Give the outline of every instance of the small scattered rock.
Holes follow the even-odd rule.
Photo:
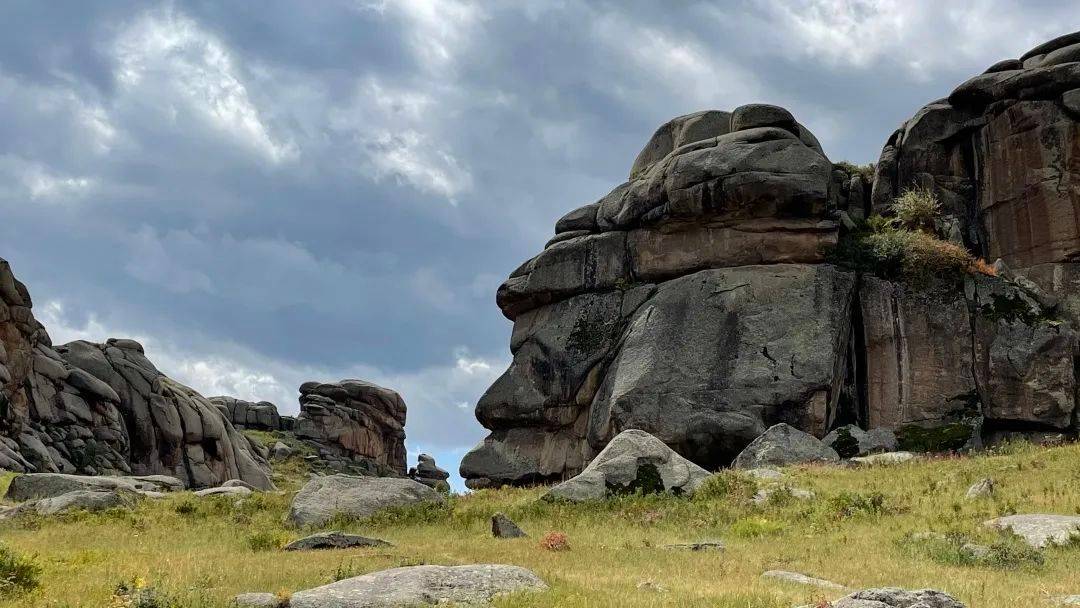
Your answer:
[[[240,496],[246,496],[252,494],[252,490],[247,487],[241,486],[220,486],[222,487],[208,488],[194,492],[195,497],[204,497],[217,495]]]
[[[283,547],[283,551],[313,550],[334,549],[362,547],[388,547],[393,545],[383,540],[356,535],[343,533],[338,531],[330,531],[305,537],[292,542]]]
[[[389,608],[399,606],[422,606],[448,604],[483,605],[500,595],[517,592],[546,590],[548,586],[533,572],[517,566],[487,564],[487,565],[440,566],[430,565],[396,568],[347,579],[316,588],[294,593],[290,598],[289,608]]]
[[[1051,545],[1067,544],[1075,538],[1080,535],[1080,516],[1074,516],[1047,514],[1023,514],[1002,517],[985,522],[986,526],[1003,530],[1008,530],[1020,537],[1029,545],[1035,548],[1044,548]]]
[[[763,505],[767,503],[774,494],[781,493],[786,493],[792,498],[797,500],[806,501],[812,500],[817,496],[811,491],[799,488],[794,488],[782,486],[774,486],[776,487],[761,488],[757,492],[751,499],[754,504]]]
[[[649,591],[659,593],[666,593],[668,589],[664,586],[651,580],[645,580],[647,581],[642,581],[637,584],[637,589],[643,591]]]
[[[990,555],[991,549],[986,546],[969,542],[958,543],[960,551],[969,557],[975,559],[983,559]],[[911,535],[911,540],[918,542],[923,542],[930,541],[944,543],[951,541],[946,535],[934,532],[922,532]]]
[[[995,481],[991,478],[984,478],[969,487],[966,494],[966,498],[970,500],[984,498],[988,498],[992,496],[995,490]]]
[[[278,441],[271,447],[270,454],[270,459],[274,461],[282,461],[286,460],[293,455],[294,451],[289,446],[282,442]]]
[[[528,536],[516,523],[507,516],[501,512],[496,514],[492,517],[491,528],[493,537],[498,538],[520,538]]]
[[[719,541],[699,541],[701,542],[681,543],[677,543],[664,545],[663,548],[669,550],[682,550],[695,552],[714,551],[725,551],[725,545]]]
[[[770,578],[780,580],[787,582],[811,586],[827,589],[843,590],[844,586],[828,580],[812,577],[796,572],[777,570],[768,570],[761,575],[765,578]]]
[[[834,608],[967,608],[952,596],[940,591],[928,589],[912,591],[896,588],[878,588],[858,591],[833,602],[830,606]]]
[[[916,458],[914,453],[903,451],[891,452],[868,455],[867,456],[851,458],[849,462],[856,464],[865,466],[892,465],[904,463],[912,460]]]
[[[784,477],[783,473],[776,469],[772,468],[753,468],[742,471],[745,474],[756,479],[768,481],[781,479]]]
[[[840,459],[837,453],[818,439],[785,423],[781,423],[771,427],[749,444],[735,459],[732,466],[739,469],[748,469],[806,463],[837,463]]]
[[[243,593],[234,597],[232,601],[232,605],[238,608],[284,608],[288,604],[276,595],[271,593]]]

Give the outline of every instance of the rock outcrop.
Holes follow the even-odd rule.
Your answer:
[[[413,480],[439,491],[446,493],[450,491],[450,486],[447,480],[449,479],[449,473],[438,466],[433,457],[427,454],[420,454],[418,457],[418,463],[416,467],[410,468],[408,476]]]
[[[707,470],[726,465],[754,439],[779,422],[821,438],[842,425],[894,431],[897,441],[890,449],[933,450],[975,446],[1004,432],[1076,434],[1076,358],[1080,325],[1080,253],[1080,200],[1074,126],[1080,118],[1080,63],[1071,62],[1074,39],[1067,39],[959,87],[948,99],[929,104],[890,138],[873,172],[829,161],[814,136],[785,109],[761,104],[681,116],[661,126],[639,154],[626,181],[599,200],[563,215],[543,251],[514,270],[495,295],[498,306],[513,323],[510,367],[477,402],[476,417],[491,433],[462,461],[461,472],[470,487],[557,482],[575,476],[621,431],[641,428]],[[888,212],[894,198],[912,187],[929,188],[941,199],[945,215],[934,229],[981,258],[1002,260],[998,272],[912,281],[848,263],[828,252],[865,217]]]
[[[300,413],[295,422],[293,433],[314,446],[324,464],[337,471],[371,475],[406,475],[405,433],[406,405],[398,393],[369,382],[349,379],[336,383],[307,382],[300,386]]]
[[[408,479],[346,476],[336,475],[314,477],[295,495],[286,521],[297,526],[322,525],[336,516],[360,519],[370,517],[382,509],[407,506],[426,502],[439,503],[445,502],[443,496],[431,488]]]
[[[271,488],[268,465],[251,444],[204,396],[164,375],[146,357],[142,346],[133,340],[109,339],[104,345],[81,341],[54,347],[45,328],[32,315],[32,301],[26,287],[15,279],[7,262],[0,260],[0,468],[25,472],[56,472],[84,474],[144,475],[161,474],[174,476],[193,488],[215,486],[228,479],[240,478],[262,489]]]
[[[248,429],[266,431],[292,430],[294,420],[280,415],[276,406],[272,403],[264,401],[255,403],[228,396],[217,396],[208,398],[233,424],[236,428],[241,430]]]

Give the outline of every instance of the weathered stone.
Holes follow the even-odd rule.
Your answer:
[[[792,583],[816,587],[824,589],[841,590],[846,588],[844,586],[827,580],[808,576],[800,573],[780,570],[770,570],[763,573],[761,577]]]
[[[496,538],[520,538],[528,536],[516,523],[503,513],[496,513],[492,518],[491,523],[492,535]]]
[[[258,430],[273,431],[281,430],[281,420],[277,408],[274,404],[266,401],[255,403],[227,396],[217,396],[208,398],[237,428]]]
[[[751,502],[757,505],[766,505],[776,497],[783,497],[785,500],[792,499],[799,501],[809,501],[817,498],[814,492],[801,488],[778,485],[779,486],[766,487],[759,489],[751,499]]]
[[[839,438],[841,430],[846,430],[857,443],[857,452],[854,456],[863,456],[883,452],[892,452],[897,450],[898,445],[896,435],[888,428],[879,428],[868,430],[864,430],[855,425],[847,425],[832,431],[821,440],[827,445],[836,449],[835,443]]]
[[[785,423],[781,423],[771,427],[749,444],[735,459],[731,466],[741,469],[752,469],[767,466],[782,466],[794,464],[817,463],[839,463],[839,457],[835,451],[816,438]]]
[[[966,608],[963,604],[948,594],[939,591],[927,589],[912,591],[896,588],[879,588],[858,591],[835,601],[831,604],[833,608]]]
[[[725,545],[719,541],[697,541],[699,542],[681,543],[676,543],[663,545],[663,549],[674,550],[682,550],[694,552],[721,552],[725,550]]]
[[[645,493],[664,492],[690,496],[709,475],[707,471],[680,456],[658,439],[643,431],[632,429],[624,431],[611,440],[582,473],[554,487],[544,496],[544,500],[566,500],[576,502],[602,499],[611,493],[640,491]]]
[[[709,110],[678,117],[659,127],[635,160],[630,171],[630,178],[633,179],[641,175],[676,149],[688,144],[730,133],[731,113],[722,111]]]
[[[866,466],[891,465],[900,464],[916,459],[916,455],[910,452],[901,451],[899,452],[891,452],[879,453],[861,457],[851,458],[850,462],[854,464]]]
[[[367,547],[388,547],[392,545],[386,541],[352,534],[347,534],[337,531],[331,531],[308,536],[292,542],[283,547],[283,551],[316,550]]]
[[[287,519],[291,523],[298,526],[321,525],[336,516],[342,516],[360,519],[369,517],[383,509],[391,507],[402,507],[427,502],[441,503],[445,501],[439,493],[428,487],[408,479],[363,477],[339,475],[312,478],[294,497]]]
[[[223,486],[212,488],[208,488],[194,492],[195,497],[220,496],[232,496],[241,497],[250,495],[252,490],[243,486],[233,486],[229,487]]]
[[[99,511],[115,508],[123,508],[132,507],[135,502],[134,494],[116,490],[106,491],[94,491],[78,490],[59,495],[54,497],[46,498],[31,503],[33,511],[40,515],[46,516],[74,510]]]
[[[995,481],[991,478],[983,478],[970,486],[965,495],[967,499],[972,500],[992,497],[995,490]]]
[[[399,393],[362,380],[344,380],[338,383],[306,383],[300,387],[300,414],[296,420],[293,432],[299,438],[316,442],[327,450],[330,455],[355,461],[364,461],[372,474],[391,474],[404,475],[406,470],[405,432],[406,406]]]
[[[986,526],[998,529],[1010,531],[1034,548],[1043,548],[1048,546],[1066,544],[1080,536],[1080,516],[1041,514],[1017,514],[998,518],[985,522]]]
[[[294,593],[290,599],[290,608],[397,608],[403,606],[423,606],[440,604],[485,605],[498,596],[509,593],[547,590],[547,585],[534,573],[516,566],[494,565],[438,566],[427,565],[392,569],[343,580],[320,587]]]
[[[52,473],[39,473],[16,476],[10,483],[5,498],[17,502],[55,497],[77,491],[106,492],[119,490],[135,493],[146,491],[165,492],[183,489],[183,484],[178,479],[161,476],[138,477],[83,476]]]
[[[239,608],[282,608],[287,606],[287,602],[273,593],[243,593],[235,596],[232,600],[232,606]]]
[[[797,135],[799,130],[796,120],[788,110],[778,106],[766,104],[749,104],[736,108],[731,115],[731,131],[741,131],[754,128],[767,127],[774,127],[783,129]]]

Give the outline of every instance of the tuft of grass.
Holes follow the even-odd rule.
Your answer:
[[[783,533],[786,527],[784,523],[758,516],[741,518],[732,523],[729,529],[730,533],[738,538],[751,539],[773,536]]]
[[[878,517],[895,513],[901,509],[893,503],[883,492],[873,492],[867,493],[844,491],[829,498],[826,502],[827,513],[837,519],[844,519],[863,516]]]
[[[1012,535],[1003,535],[988,545],[979,545],[977,541],[961,533],[954,532],[947,534],[909,534],[902,537],[897,541],[897,546],[906,553],[913,556],[922,557],[943,565],[966,567],[980,567],[1011,570],[1016,569],[1034,569],[1042,567],[1046,561],[1042,552],[1027,545]]]
[[[253,551],[274,551],[279,550],[291,541],[290,535],[281,530],[268,529],[255,531],[247,537],[247,545]]]
[[[0,500],[5,495],[12,481],[18,474],[0,470]]]
[[[41,585],[40,580],[43,568],[32,558],[21,555],[0,543],[0,598],[9,594],[13,596],[35,590]]]
[[[733,469],[727,469],[714,474],[707,478],[696,491],[693,498],[699,501],[732,500],[736,502],[748,500],[754,496],[758,489],[756,479],[740,471]]]
[[[932,190],[925,188],[912,188],[901,193],[893,202],[891,209],[895,216],[896,223],[901,227],[914,231],[919,231],[934,235],[936,222],[941,218],[941,205],[936,195]]]

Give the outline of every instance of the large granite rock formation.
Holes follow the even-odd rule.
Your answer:
[[[7,262],[0,260],[0,468],[18,471],[90,474],[145,475],[162,474],[176,477],[191,487],[216,486],[229,479],[241,479],[264,490],[272,487],[267,463],[257,454],[252,445],[204,396],[162,374],[145,356],[141,345],[132,340],[110,339],[104,345],[81,341],[54,347],[45,329],[33,316],[30,296],[24,285],[15,279]]]
[[[360,380],[344,380],[338,383],[307,382],[300,386],[300,413],[295,422],[293,431],[297,437],[315,445],[323,462],[336,471],[376,475],[393,475],[404,476],[406,472],[405,432],[406,406],[400,395],[394,391]]]
[[[268,401],[252,402],[228,396],[216,396],[208,398],[233,424],[237,428],[242,430],[247,429],[266,431],[291,431],[296,419],[280,415],[276,406]]]
[[[563,215],[544,251],[519,267],[497,291],[497,305],[513,323],[511,366],[478,401],[476,415],[492,433],[463,459],[460,471],[470,487],[557,481],[578,474],[615,435],[626,429],[643,429],[707,470],[725,465],[768,427],[782,422],[819,437],[844,424],[896,430],[902,448],[977,445],[981,431],[1076,431],[1075,330],[1060,320],[1080,312],[1080,276],[1069,263],[1068,238],[1039,235],[1072,216],[1025,217],[1030,244],[1000,227],[1003,210],[1020,206],[1022,197],[997,197],[987,184],[1029,173],[1039,192],[1030,205],[1071,209],[1078,194],[1068,186],[1070,143],[1059,124],[1070,111],[1063,101],[1014,129],[1022,140],[1029,129],[1054,131],[1042,139],[1043,156],[1003,156],[988,165],[960,147],[989,144],[976,134],[1009,95],[991,101],[965,94],[930,105],[889,140],[872,186],[858,167],[830,163],[809,131],[780,107],[759,105],[687,115],[663,124],[636,159],[629,180],[598,201]],[[963,241],[977,254],[999,256],[1028,272],[990,276],[945,277],[920,283],[833,266],[826,254],[843,230],[834,217],[850,228],[910,186],[935,187]],[[1056,84],[1071,70],[1029,66],[1019,71],[1065,70],[1006,90],[1022,99],[1066,90]],[[1061,186],[1052,202],[1046,180],[1052,178]]]

